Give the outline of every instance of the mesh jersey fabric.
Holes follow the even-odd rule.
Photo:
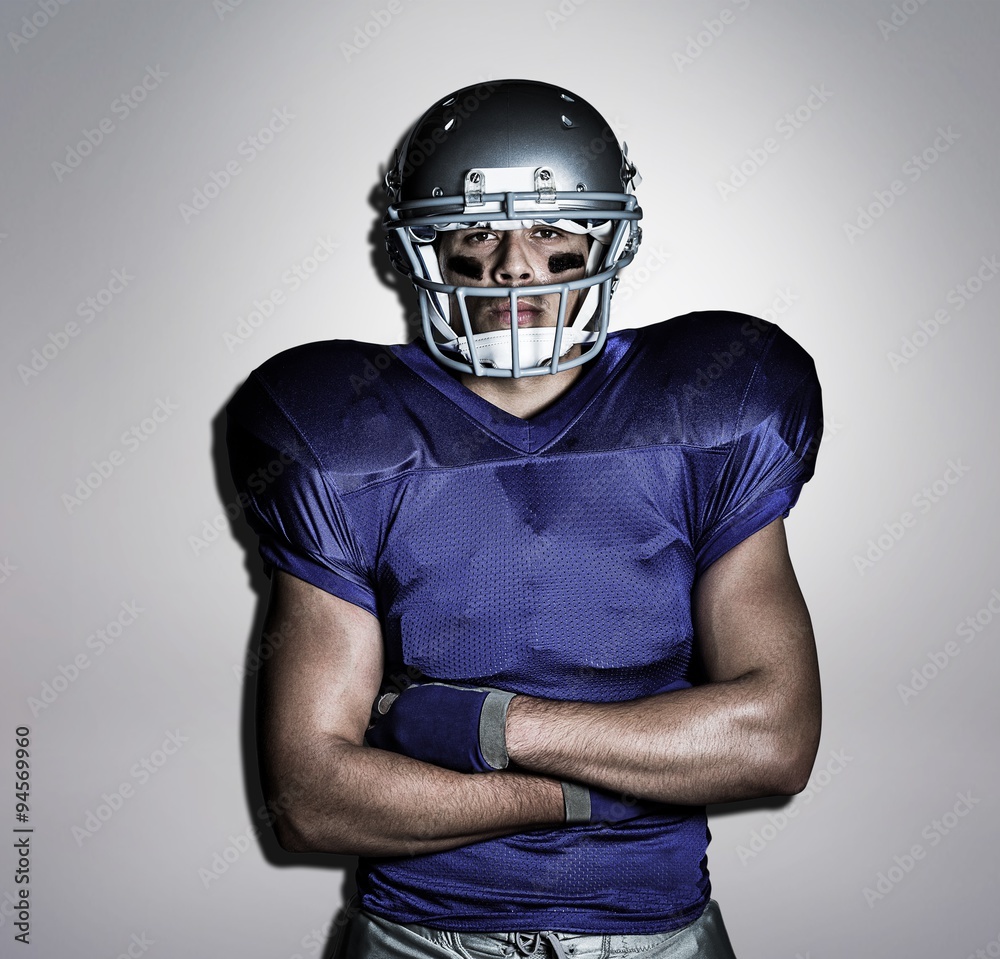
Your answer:
[[[228,405],[231,468],[267,567],[286,571],[375,614],[382,625],[387,685],[417,671],[431,679],[496,687],[546,698],[603,702],[637,698],[696,683],[690,592],[697,577],[729,549],[791,508],[812,471],[822,429],[820,389],[811,357],[778,327],[738,313],[698,313],[610,335],[606,347],[555,404],[526,421],[483,401],[431,358],[421,342],[391,348],[342,340],[310,344],[281,353],[256,370]],[[709,838],[704,807],[676,806],[624,823],[538,829],[434,854],[360,859],[357,878],[362,908],[392,920],[460,931],[556,929],[579,932],[657,932],[679,927],[698,917],[711,894],[706,855]]]

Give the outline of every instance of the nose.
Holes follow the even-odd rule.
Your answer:
[[[499,285],[513,286],[530,285],[534,275],[522,230],[509,230],[501,232],[501,239],[497,249],[493,272],[494,281]]]

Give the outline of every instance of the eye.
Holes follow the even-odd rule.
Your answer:
[[[484,230],[478,230],[472,231],[465,235],[465,241],[469,243],[478,244],[487,243],[497,238],[493,232]]]

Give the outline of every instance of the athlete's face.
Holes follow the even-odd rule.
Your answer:
[[[542,224],[527,229],[499,230],[476,228],[442,233],[438,253],[443,278],[446,283],[461,286],[487,287],[498,286],[512,287],[533,286],[577,280],[584,277],[589,246],[589,235],[568,232]],[[473,333],[485,333],[511,328],[510,298],[467,297],[466,302]],[[520,327],[555,327],[560,303],[558,293],[518,298],[516,323]],[[582,302],[580,290],[568,293],[566,324],[571,322]],[[463,333],[458,305],[452,302],[452,324],[458,333]]]

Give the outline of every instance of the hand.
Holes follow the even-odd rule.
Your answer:
[[[566,824],[601,823],[617,823],[652,814],[662,814],[665,810],[664,804],[642,800],[628,794],[614,793],[596,788],[563,781],[562,786],[564,799],[565,819]]]
[[[509,762],[506,746],[506,719],[509,702],[517,694],[487,687],[471,687],[434,682],[409,686],[400,694],[386,694],[379,700],[378,711],[385,713],[365,735],[369,745],[460,772],[488,772],[506,768]]]

